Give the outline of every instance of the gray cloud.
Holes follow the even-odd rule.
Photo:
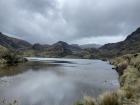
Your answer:
[[[56,7],[57,2],[54,0],[20,0],[22,1],[17,0],[16,4],[19,8],[24,10],[28,12],[38,13],[45,14],[48,12],[49,12],[49,10],[57,8]]]
[[[113,35],[118,35],[122,33],[123,32],[127,32],[128,30],[129,29],[138,27],[140,24],[139,19],[140,21],[140,13],[138,12],[140,9],[140,5],[139,7],[140,1],[138,0],[116,0],[118,1],[112,0],[87,0],[89,1],[81,0],[77,0],[75,8],[71,8],[73,7],[73,4],[68,4],[64,5],[67,6],[63,9],[64,11],[64,15],[66,19],[74,24],[78,29],[78,35],[81,34],[79,35],[83,34],[85,36],[92,36]],[[72,0],[73,2],[75,1],[73,0]]]
[[[32,42],[51,43],[56,41],[61,40],[67,41],[72,43],[76,42],[80,43],[82,39],[84,43],[87,39],[87,38],[91,39],[91,43],[93,38],[96,38],[97,40],[106,37],[110,36],[114,38],[115,37],[120,39],[121,34],[122,35],[126,35],[134,30],[138,27],[140,26],[140,5],[139,7],[140,1],[138,0],[85,0],[31,0],[1,0],[0,3],[0,31],[16,35],[24,39]],[[93,40],[93,44],[94,42],[96,40]],[[115,40],[118,41],[118,39]]]

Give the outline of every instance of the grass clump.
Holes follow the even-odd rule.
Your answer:
[[[115,92],[110,92],[112,93],[106,92],[108,93],[105,93],[100,96],[99,97],[99,105],[119,105],[118,96],[119,95]]]
[[[83,100],[76,103],[75,105],[120,105],[118,99],[119,101],[118,94],[114,92],[107,92],[101,95],[96,99],[89,97],[84,97],[84,99]]]
[[[83,100],[77,102],[75,105],[97,105],[96,100],[94,98],[87,96],[86,95],[83,99]]]

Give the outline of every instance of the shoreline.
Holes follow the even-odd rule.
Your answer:
[[[75,104],[76,105],[140,105],[140,54],[128,54],[123,56],[122,56],[114,58],[114,59],[109,60],[109,62],[110,64],[115,66],[115,67],[111,69],[115,69],[119,76],[119,78],[120,88],[116,91],[111,92],[107,92],[102,94],[98,97],[97,98],[89,97],[84,97],[83,100],[80,101]]]

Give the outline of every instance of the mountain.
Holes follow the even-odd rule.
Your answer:
[[[129,35],[128,36],[125,40],[117,43],[110,43],[105,45],[100,48],[100,50],[104,56],[109,56],[109,55],[113,56],[117,56],[130,53],[136,53],[140,52],[140,28],[138,28],[138,29]]]
[[[92,48],[97,48],[97,49],[101,47],[103,45],[95,44],[83,44],[85,45],[81,45],[79,46],[83,49]]]
[[[32,46],[30,49],[20,51],[21,55],[28,56],[33,56],[48,57],[61,57],[70,56],[82,50],[78,45],[74,44],[69,44],[65,42],[61,41],[58,41],[58,42],[51,45],[45,44],[44,45],[37,43],[33,45]]]
[[[42,45],[38,43],[37,43],[33,45],[32,48],[33,50],[37,50],[42,51],[47,50],[48,47],[49,49],[50,45],[46,44]]]
[[[28,42],[20,39],[14,38],[7,36],[0,32],[0,45],[1,45],[7,48],[12,49],[23,49],[30,48],[32,45]]]
[[[48,56],[52,57],[50,56],[57,57],[63,57],[69,55],[70,55],[74,52],[80,51],[81,49],[78,45],[72,44],[72,45],[65,43],[67,42],[60,41],[51,45],[45,44],[41,44],[37,43],[33,44],[33,45],[26,41],[20,39],[14,38],[8,36],[3,34],[4,33],[0,33],[0,46],[2,46],[8,49],[15,50],[16,50],[22,55],[29,56],[27,55],[34,56]]]
[[[54,44],[49,47],[48,47],[47,51],[47,55],[59,57],[63,57],[67,55],[71,55],[72,54],[71,47],[70,45],[65,42],[61,41],[58,42]]]
[[[72,56],[82,58],[109,58],[118,56],[126,54],[135,53],[136,53],[140,52],[140,28],[138,28],[138,29],[129,35],[128,36],[125,40],[117,43],[112,43],[106,44],[100,47],[100,45],[90,44],[80,46],[76,44],[69,44],[65,42],[61,41],[58,42],[51,45],[47,45],[47,44],[44,45],[37,43],[33,45],[26,41],[20,39],[14,38],[7,36],[2,33],[0,33],[0,45],[6,48],[10,49],[14,49],[18,50],[21,54],[22,56],[22,54],[26,56],[30,55],[31,56],[40,56],[55,57],[59,57]]]

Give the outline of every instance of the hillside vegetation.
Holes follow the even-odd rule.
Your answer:
[[[17,55],[15,52],[8,49],[0,45],[0,65],[5,64],[11,64],[22,63],[28,61],[26,59],[22,57]]]

